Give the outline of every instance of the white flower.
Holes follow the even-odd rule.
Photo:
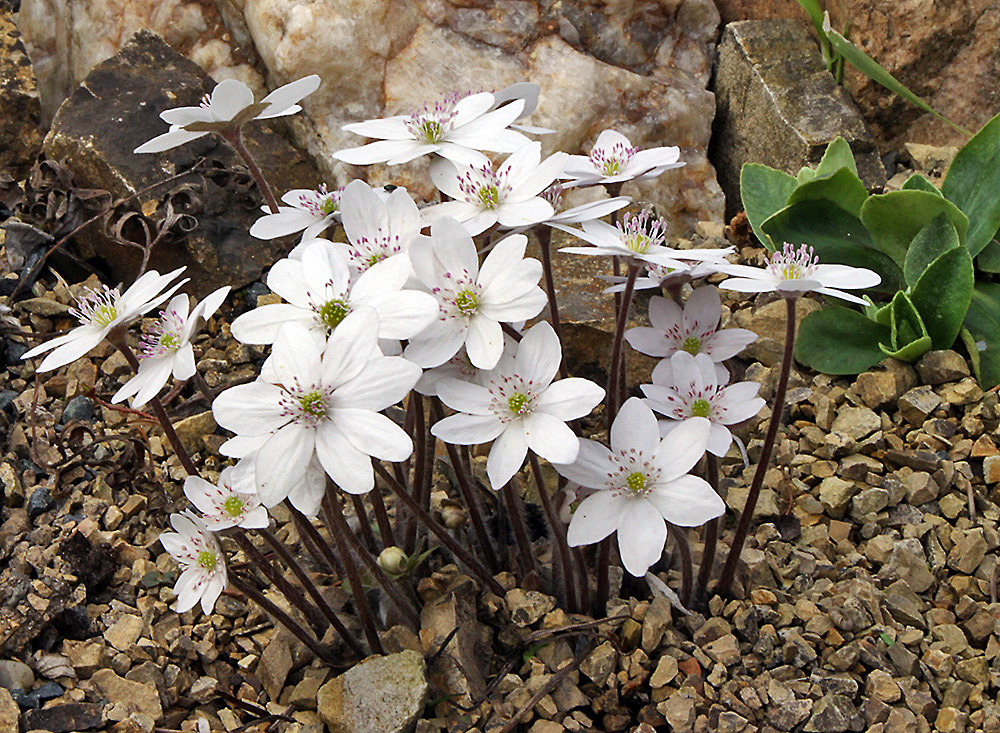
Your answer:
[[[558,338],[550,325],[543,321],[528,330],[519,343],[512,361],[493,372],[486,387],[456,379],[442,380],[437,386],[438,395],[445,404],[459,412],[436,423],[431,434],[450,444],[472,445],[494,441],[487,460],[487,475],[494,491],[502,488],[520,468],[529,448],[550,462],[569,463],[575,461],[580,441],[565,422],[588,415],[604,396],[603,388],[586,379],[570,378],[553,382],[561,359],[561,350]]]
[[[541,195],[553,206],[555,213],[550,217],[541,223],[552,225],[557,224],[579,224],[601,218],[628,205],[632,199],[627,196],[620,196],[592,201],[564,210],[560,210],[564,189],[560,184],[556,183],[547,188]]]
[[[302,231],[301,241],[307,241],[318,237],[339,218],[341,209],[341,197],[343,189],[328,190],[326,184],[321,184],[318,189],[294,189],[284,194],[281,199],[288,206],[279,206],[277,213],[267,214],[256,220],[248,232],[253,236],[260,239],[274,239]]]
[[[626,214],[615,227],[602,221],[583,221],[582,230],[570,227],[558,222],[551,222],[552,226],[593,244],[589,247],[561,247],[560,252],[593,256],[620,256],[642,261],[655,263],[670,267],[683,267],[682,261],[718,259],[719,250],[705,249],[677,250],[664,245],[665,237],[663,219],[652,216],[647,209],[637,214]]]
[[[144,405],[157,394],[167,382],[172,374],[175,379],[183,381],[194,376],[196,368],[191,340],[202,322],[206,321],[215,313],[231,290],[230,286],[225,286],[207,295],[189,314],[189,297],[185,294],[177,295],[170,301],[157,322],[148,329],[142,339],[138,354],[140,365],[136,374],[116,392],[111,401],[117,403],[133,396],[132,407],[136,409]]]
[[[701,261],[684,262],[679,260],[669,265],[650,262],[644,263],[645,274],[637,277],[634,284],[634,290],[655,289],[679,285],[720,272],[719,264],[728,264],[724,258],[735,251],[732,246],[723,249],[713,250],[699,250],[705,253],[712,251],[718,252],[718,257],[714,259],[705,259]],[[626,276],[598,275],[598,278],[615,284],[601,291],[606,294],[625,291]],[[677,256],[683,256],[685,250],[677,250]]]
[[[568,187],[646,180],[656,177],[667,170],[684,166],[684,162],[679,160],[680,152],[678,146],[660,147],[643,150],[636,149],[624,135],[609,129],[602,132],[595,143],[589,156],[571,155],[561,177],[569,180],[563,187]]]
[[[463,223],[471,235],[478,235],[496,223],[505,228],[513,228],[531,225],[544,221],[554,214],[553,206],[540,195],[552,183],[562,170],[566,153],[556,153],[541,161],[541,147],[539,142],[531,142],[514,152],[494,171],[491,165],[457,167],[448,161],[434,161],[430,171],[432,180],[439,190],[453,199],[427,208],[422,212],[426,220],[432,222],[443,217],[451,217]]]
[[[537,107],[540,86],[533,82],[518,82],[498,92],[494,92],[495,103],[493,109],[497,109],[516,100],[523,100],[524,106],[519,115],[515,119],[519,120],[532,114]],[[512,128],[532,134],[551,134],[557,131],[548,128],[519,124],[511,124]]]
[[[835,264],[820,264],[811,247],[803,244],[798,249],[786,242],[781,251],[772,253],[765,268],[729,264],[720,266],[719,270],[734,277],[720,283],[720,287],[743,292],[776,292],[787,298],[795,298],[808,291],[814,291],[862,305],[868,304],[861,298],[844,292],[838,288],[856,289],[872,287],[882,282],[880,276],[871,270]]]
[[[363,181],[355,180],[345,187],[342,199],[342,217],[344,230],[350,244],[346,248],[352,271],[360,272],[387,258],[406,253],[413,238],[419,235],[424,223],[416,204],[404,188],[396,188],[386,196],[374,190]]]
[[[268,515],[257,494],[254,482],[254,473],[252,461],[244,459],[236,465],[227,467],[220,473],[218,483],[214,485],[197,476],[190,475],[185,478],[184,493],[189,500],[202,514],[202,521],[209,530],[216,531],[236,526],[248,529],[268,527],[269,522]]]
[[[27,351],[21,359],[29,359],[47,351],[51,351],[36,368],[38,372],[48,371],[69,363],[84,355],[101,342],[113,329],[125,326],[168,299],[187,279],[173,284],[166,292],[162,291],[185,269],[181,267],[165,275],[152,270],[142,275],[124,292],[104,286],[97,290],[88,289],[87,294],[78,299],[77,307],[68,311],[83,324],[66,334],[54,338]]]
[[[439,102],[407,115],[400,115],[345,125],[343,130],[377,140],[366,145],[334,152],[333,157],[349,164],[364,165],[383,162],[396,165],[433,153],[460,164],[481,165],[488,159],[479,151],[512,152],[529,142],[525,136],[507,127],[520,116],[525,106],[525,99],[516,99],[498,108],[493,94],[484,92],[463,97],[456,94],[449,95]]]
[[[378,315],[368,307],[348,314],[333,332],[324,349],[319,348],[313,336],[299,323],[287,323],[278,334],[266,369],[258,381],[227,389],[212,404],[217,424],[238,434],[219,449],[222,454],[240,458],[254,452],[255,483],[262,502],[270,508],[287,498],[304,513],[315,514],[324,490],[322,470],[344,491],[358,494],[370,491],[375,486],[370,457],[399,462],[411,455],[412,443],[406,433],[380,411],[404,398],[416,383],[422,370],[416,365],[399,357],[382,357],[377,345]]]
[[[581,440],[578,459],[570,465],[554,465],[558,472],[573,482],[597,490],[582,501],[573,514],[567,534],[568,544],[574,547],[598,542],[617,531],[619,548],[624,567],[632,575],[640,577],[661,557],[667,534],[666,523],[687,527],[698,526],[724,513],[725,503],[703,479],[688,474],[705,452],[711,425],[703,417],[685,421],[661,441],[653,412],[637,398],[629,398],[622,407],[610,430],[611,450],[592,440]]]
[[[288,303],[263,305],[236,318],[231,325],[233,336],[245,344],[266,344],[274,342],[281,327],[287,323],[298,322],[312,330],[321,344],[353,310],[366,307],[374,309],[378,315],[378,338],[405,339],[414,336],[434,321],[438,313],[438,305],[434,297],[424,292],[402,289],[412,270],[406,258],[391,258],[377,263],[352,280],[345,253],[331,242],[317,239],[303,245],[300,259],[281,259],[272,267],[267,278],[268,287]]]
[[[528,240],[524,235],[511,235],[498,242],[487,256],[480,268],[474,242],[462,225],[452,219],[442,219],[431,226],[431,237],[417,236],[410,245],[410,260],[417,277],[438,301],[439,319],[412,338],[404,353],[406,357],[425,367],[439,366],[452,357],[465,345],[470,362],[478,368],[491,369],[496,365],[503,351],[503,334],[500,323],[523,321],[538,314],[546,303],[545,295],[537,284],[543,274],[539,260],[523,258]]]
[[[625,332],[625,340],[638,352],[656,357],[669,357],[674,353],[682,350],[691,354],[705,353],[714,363],[720,363],[735,356],[757,339],[757,335],[746,329],[735,328],[718,330],[721,314],[721,302],[717,288],[705,286],[693,291],[683,308],[670,299],[654,295],[650,300],[648,312],[651,327],[636,327]]]
[[[712,423],[707,449],[716,456],[725,456],[732,442],[732,435],[727,426],[738,424],[758,414],[766,402],[757,396],[760,386],[757,382],[747,381],[725,386],[726,378],[720,378],[717,367],[707,354],[701,353],[693,356],[686,351],[677,351],[668,359],[662,360],[653,371],[653,384],[640,385],[649,407],[671,419],[660,424],[661,432],[674,431],[679,423],[671,421],[682,421],[695,417],[706,418]]]
[[[297,103],[320,86],[320,78],[314,74],[277,88],[256,104],[251,89],[238,80],[228,79],[219,83],[209,95],[205,95],[199,106],[173,108],[160,112],[160,117],[171,126],[169,131],[150,140],[135,149],[133,153],[152,153],[161,152],[194,140],[213,132],[222,132],[242,125],[254,119],[266,119],[293,114],[302,109]]]
[[[184,612],[191,609],[200,601],[203,613],[210,614],[217,599],[227,585],[228,579],[225,558],[214,536],[197,516],[189,511],[182,514],[171,514],[170,521],[175,531],[161,534],[159,539],[164,548],[184,569],[173,588],[177,598],[174,610]]]

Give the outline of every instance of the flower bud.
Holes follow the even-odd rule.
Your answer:
[[[405,573],[408,559],[406,553],[400,548],[396,546],[385,547],[378,557],[378,562],[381,568],[386,572],[393,575],[397,575]]]

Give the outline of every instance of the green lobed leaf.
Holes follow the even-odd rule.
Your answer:
[[[856,177],[858,173],[854,155],[849,143],[842,137],[837,136],[828,146],[816,170],[816,177],[831,175],[843,168],[849,169]]]
[[[1000,283],[976,282],[970,304],[964,320],[963,339],[966,343],[977,378],[984,389],[990,389],[1000,383]]]
[[[914,173],[903,183],[902,190],[920,190],[929,192],[939,196],[943,196],[940,190],[928,179],[920,173]]]
[[[971,135],[971,133],[953,122],[935,110],[927,103],[906,87],[873,59],[839,33],[831,28],[828,19],[824,19],[823,30],[832,47],[849,63],[862,73],[899,96],[904,98],[925,111],[930,113],[964,135]]]
[[[976,257],[976,266],[979,270],[989,273],[1000,273],[1000,242],[993,238]]]
[[[891,331],[888,345],[884,342],[880,343],[880,349],[888,356],[904,361],[913,362],[931,348],[932,341],[918,312],[906,292],[898,291],[892,300],[890,312],[891,317],[890,324]]]
[[[796,180],[799,185],[812,181],[816,176],[816,169],[809,166],[803,166],[796,175]]]
[[[877,250],[868,232],[857,217],[829,202],[818,201],[800,201],[777,212],[762,224],[762,230],[776,242],[812,245],[821,263],[842,264],[870,269],[880,274],[883,282],[875,289],[893,293],[903,285],[902,272],[889,257]]]
[[[785,207],[788,199],[798,184],[795,178],[788,174],[761,164],[750,163],[744,165],[741,170],[740,187],[742,203],[749,222],[757,238],[769,251],[776,250],[776,244],[760,229],[763,222],[776,212]]]
[[[899,266],[903,267],[907,250],[912,240],[927,223],[944,213],[957,231],[960,241],[964,241],[969,225],[968,217],[949,201],[941,196],[920,190],[903,190],[869,196],[862,207],[860,218],[878,249],[894,260]]]
[[[1000,114],[991,120],[960,150],[949,168],[942,185],[942,194],[969,216],[970,226],[965,243],[974,257],[992,240],[1000,225]]]
[[[832,174],[822,177],[818,176],[811,181],[798,186],[787,200],[788,205],[807,200],[825,200],[833,203],[856,217],[860,215],[860,209],[869,196],[868,190],[854,172],[847,168],[841,168]]]
[[[945,214],[940,214],[924,226],[913,239],[906,253],[903,271],[906,284],[913,287],[930,264],[946,251],[961,246],[956,230]]]
[[[950,349],[954,344],[971,300],[974,283],[974,268],[972,258],[967,249],[957,246],[937,257],[925,270],[910,293],[910,299],[918,312],[935,349]]]
[[[886,357],[879,343],[889,341],[890,329],[872,321],[856,311],[839,305],[831,305],[804,317],[800,325],[795,347],[795,357],[801,363],[825,374],[860,374]]]

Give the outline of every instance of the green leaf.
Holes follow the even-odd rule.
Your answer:
[[[949,349],[953,346],[970,303],[974,284],[974,270],[972,257],[964,247],[955,247],[937,257],[920,277],[910,294],[910,299],[918,312],[935,349]]]
[[[978,380],[984,389],[990,389],[1000,383],[1000,283],[976,282],[972,298],[964,322],[966,332],[963,336]]]
[[[797,0],[799,4],[809,16],[818,32],[823,29],[824,16],[823,10],[818,0]]]
[[[762,230],[776,242],[812,245],[821,263],[842,264],[874,270],[882,276],[882,284],[876,288],[881,291],[893,292],[899,289],[903,283],[902,273],[890,258],[875,249],[871,237],[858,218],[837,206],[825,201],[801,201],[779,211],[762,224]]]
[[[823,30],[831,46],[842,55],[844,59],[862,73],[899,96],[904,98],[925,111],[930,113],[964,135],[971,136],[971,132],[957,125],[935,110],[927,103],[902,84],[873,59],[839,33],[831,28],[827,17],[824,21]]]
[[[942,194],[969,216],[970,226],[965,243],[974,257],[992,240],[1000,225],[1000,114],[989,122],[958,152],[947,173],[942,186]]]
[[[924,226],[913,239],[906,253],[904,265],[904,276],[907,284],[912,287],[934,260],[947,251],[960,245],[958,235],[954,227],[948,220],[946,214],[940,214]]]
[[[902,190],[920,190],[929,192],[939,196],[943,196],[940,190],[928,179],[920,173],[914,173],[903,183]]]
[[[856,177],[858,173],[854,156],[849,143],[843,138],[838,135],[828,146],[816,170],[816,177],[831,175],[843,168],[848,168]]]
[[[816,176],[816,169],[808,166],[803,166],[799,171],[796,177],[797,184],[803,184],[812,181]]]
[[[854,310],[836,305],[832,305],[807,315],[801,322],[795,348],[795,357],[801,363],[825,374],[860,374],[886,357],[879,344],[890,340],[890,329],[874,322]]]
[[[976,267],[983,272],[992,273],[1000,273],[1000,242],[993,238],[976,257]]]
[[[750,163],[743,166],[741,170],[740,188],[743,207],[753,230],[758,239],[769,251],[776,250],[776,245],[761,229],[761,224],[773,214],[786,206],[788,199],[798,184],[795,178],[788,174],[761,164]]]
[[[939,195],[919,190],[905,190],[870,196],[862,206],[860,219],[871,235],[876,247],[893,259],[899,266],[903,267],[907,250],[912,240],[927,223],[944,213],[955,228],[962,242],[969,227],[969,219],[954,204]]]
[[[913,362],[931,348],[932,341],[922,320],[919,313],[906,293],[901,291],[896,293],[891,303],[891,330],[889,344],[881,343],[880,347],[885,355],[904,361]]]
[[[867,189],[854,172],[847,168],[841,168],[830,175],[822,177],[818,176],[811,181],[798,186],[787,200],[788,205],[807,200],[825,200],[833,203],[856,217],[860,215],[860,209],[869,196]]]

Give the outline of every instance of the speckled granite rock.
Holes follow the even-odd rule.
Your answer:
[[[332,733],[401,733],[412,730],[415,721],[422,711],[428,687],[424,672],[424,660],[418,652],[408,650],[392,655],[371,657],[359,663],[342,675],[323,685],[317,695],[317,710]]]
[[[43,146],[48,157],[66,160],[78,186],[107,189],[117,198],[134,193],[192,165],[201,155],[220,164],[219,174],[192,175],[138,196],[147,216],[171,191],[183,196],[185,209],[198,223],[186,236],[154,248],[149,267],[165,272],[185,264],[193,292],[201,294],[227,283],[237,287],[252,281],[285,250],[281,245],[251,238],[247,230],[259,215],[257,190],[241,191],[225,170],[241,163],[234,150],[214,136],[207,136],[161,154],[135,155],[132,149],[166,129],[158,114],[164,109],[194,103],[213,86],[212,80],[198,66],[175,52],[156,35],[145,31],[135,34],[118,55],[98,65],[60,109]],[[316,172],[285,140],[260,123],[251,123],[244,129],[245,141],[267,177],[277,186],[288,188],[314,187],[318,182]],[[119,245],[94,228],[77,238],[89,252],[106,260],[116,278],[128,281],[134,278],[140,258],[140,250]]]
[[[27,55],[18,30],[10,13],[0,6],[0,169],[9,169],[16,177],[24,177],[41,146],[42,134],[40,127],[40,104],[31,62]]]

